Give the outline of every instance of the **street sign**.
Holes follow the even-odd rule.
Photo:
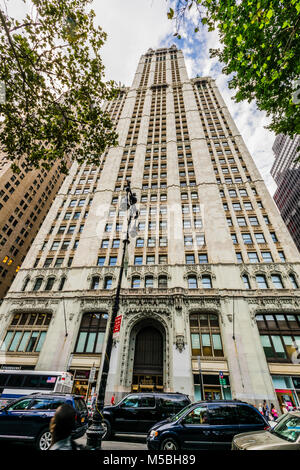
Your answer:
[[[222,371],[220,371],[219,374],[219,382],[221,386],[226,386],[227,384],[226,385],[226,380]]]
[[[95,381],[96,367],[92,367],[90,371],[89,377],[89,381],[90,383]]]
[[[117,333],[121,332],[120,331],[122,319],[122,315],[120,315],[116,317],[115,320],[113,331],[114,334]]]

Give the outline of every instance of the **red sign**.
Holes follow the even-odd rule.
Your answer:
[[[120,332],[121,323],[122,319],[122,315],[120,315],[116,317],[114,325],[113,333],[117,333]]]

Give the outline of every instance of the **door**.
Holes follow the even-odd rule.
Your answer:
[[[163,376],[163,337],[159,330],[151,325],[149,325],[140,330],[136,337],[134,365],[133,375],[143,375],[151,377],[155,379],[156,374],[157,375]],[[152,385],[154,390],[155,381]]]
[[[131,395],[127,397],[118,405],[114,411],[115,420],[114,425],[114,430],[124,432],[132,432],[136,431],[139,426],[139,395]]]
[[[33,398],[27,398],[17,402],[8,407],[1,413],[0,420],[0,435],[7,436],[27,436],[30,431],[31,425],[31,412],[28,408]]]
[[[251,407],[246,405],[241,404],[237,408],[239,424],[239,433],[249,432],[254,431],[263,430],[267,425],[259,412]]]
[[[140,397],[139,404],[139,417],[138,422],[137,431],[143,433],[147,433],[153,425],[160,421],[159,417],[159,413],[156,404],[156,399],[154,395],[144,395]]]
[[[191,450],[195,449],[206,450],[212,449],[211,444],[211,431],[210,427],[208,411],[207,406],[203,405],[199,405],[192,409],[183,419],[180,424],[178,432],[182,448]]]
[[[209,414],[209,418],[211,429],[211,436],[213,445],[215,449],[223,450],[230,449],[233,437],[240,432],[239,430],[239,426],[237,410],[237,406],[234,404],[208,404]]]

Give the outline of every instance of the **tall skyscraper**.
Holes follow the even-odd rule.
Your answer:
[[[182,52],[173,47],[149,51],[141,57],[131,87],[122,89],[118,98],[105,106],[115,121],[120,143],[102,155],[98,166],[73,164],[0,310],[0,364],[50,370],[71,370],[75,377],[75,391],[88,396],[96,386],[118,278],[127,216],[121,205],[128,179],[137,196],[139,213],[136,229],[137,236],[130,239],[121,292],[118,326],[115,330],[107,387],[107,399],[114,393],[116,400],[130,391],[173,391],[186,393],[197,399],[235,398],[258,404],[264,399],[282,403],[286,398],[300,405],[300,367],[297,349],[300,345],[300,263],[299,254],[281,217],[212,78],[208,77],[189,79]],[[95,368],[95,381],[88,380]]]
[[[273,149],[275,156],[275,160],[271,170],[271,173],[275,180],[278,186],[274,195],[274,199],[280,211],[282,217],[299,251],[300,251],[300,170],[300,162],[296,161],[299,154],[300,136],[298,135],[293,138],[281,134],[276,137],[274,142]]]
[[[60,172],[58,163],[53,166],[49,172],[43,169],[34,169],[30,170],[26,167],[25,162],[21,162],[20,167],[20,173],[14,173],[11,169],[11,163],[2,155],[0,158],[0,300],[4,297],[11,285],[48,211],[65,176]]]

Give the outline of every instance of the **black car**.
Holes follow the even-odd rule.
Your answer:
[[[107,439],[115,433],[132,433],[136,434],[143,433],[147,433],[154,424],[176,413],[189,404],[190,400],[187,395],[176,393],[134,393],[128,395],[121,400],[117,405],[104,407],[103,412],[105,432],[103,439]]]
[[[225,400],[219,401],[203,401],[192,404],[188,406],[172,417],[159,423],[152,427],[147,436],[147,445],[149,450],[174,450],[183,449],[216,450],[214,449],[225,450],[230,449],[232,440],[235,435],[240,433],[253,431],[266,430],[270,428],[268,423],[255,407],[241,401],[234,400],[230,401]]]
[[[74,407],[76,414],[76,425],[73,434],[73,438],[79,438],[85,433],[88,425],[88,411],[85,402],[81,396],[69,394],[51,393],[36,393],[22,397],[12,402],[0,410],[0,439],[34,443],[39,450],[48,450],[51,443],[51,434],[49,430],[50,421],[59,406],[66,403]]]

